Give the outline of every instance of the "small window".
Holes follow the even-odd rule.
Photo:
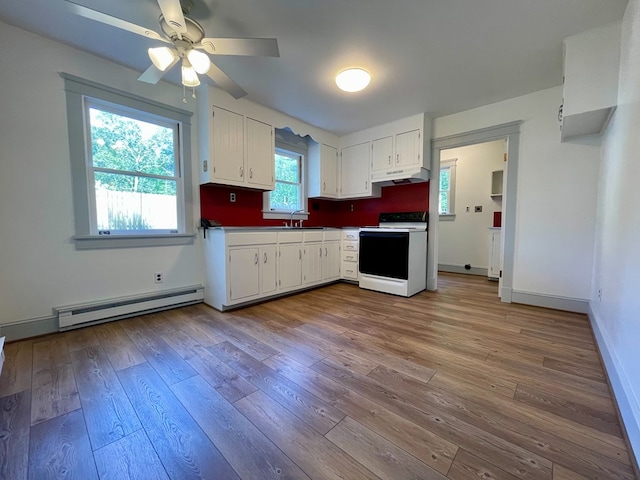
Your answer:
[[[85,117],[89,134],[87,150],[87,171],[88,191],[92,193],[89,200],[93,202],[91,228],[93,235],[122,235],[133,234],[178,233],[182,221],[180,203],[180,165],[178,142],[179,134],[178,123],[138,112],[126,111],[115,106],[87,100]]]
[[[440,178],[439,209],[439,215],[454,215],[455,213],[454,207],[455,201],[455,176],[457,159],[447,160],[441,162],[440,173]]]
[[[303,159],[301,155],[278,148],[275,150],[275,189],[269,193],[269,207],[270,211],[291,212],[298,210],[302,210],[302,201],[304,197],[303,193],[302,170]]]

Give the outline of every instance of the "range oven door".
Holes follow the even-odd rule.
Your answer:
[[[375,231],[360,231],[359,256],[359,269],[361,273],[378,276],[404,280],[408,280],[409,266],[409,232],[404,232],[382,231],[379,230]]]

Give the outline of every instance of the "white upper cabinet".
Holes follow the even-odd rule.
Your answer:
[[[328,145],[314,142],[310,142],[309,147],[308,169],[309,167],[308,179],[309,183],[308,188],[308,196],[311,198],[339,198],[339,192],[338,151],[335,147]]]
[[[372,141],[372,172],[377,172],[387,170],[393,166],[393,137],[389,136],[389,137],[380,138]]]
[[[342,148],[341,153],[341,166],[340,175],[341,179],[340,198],[355,198],[378,197],[381,195],[379,186],[372,185],[370,175],[370,142],[363,143]]]
[[[621,27],[618,23],[588,31],[564,40],[564,79],[562,117],[562,132],[561,137],[563,141],[578,136],[601,133],[608,123],[617,103],[619,62],[620,58]]]
[[[246,117],[246,152],[247,176],[247,185],[266,190],[274,190],[274,154],[275,150],[274,137],[274,130],[272,126],[254,119]]]
[[[210,113],[210,117],[208,121],[210,143],[204,147],[210,152],[209,158],[201,161],[201,183],[213,183],[238,186],[263,190],[274,190],[274,146],[273,127],[267,124],[217,106],[212,106]]]
[[[370,180],[374,185],[383,186],[409,182],[421,182],[429,180],[430,160],[431,119],[425,114],[421,113],[344,136],[340,139],[342,146],[348,146],[370,143]]]

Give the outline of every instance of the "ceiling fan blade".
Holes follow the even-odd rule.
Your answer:
[[[215,82],[217,86],[226,91],[236,99],[238,99],[247,95],[247,92],[242,89],[236,82],[229,77],[218,67],[212,63],[207,75],[210,78]]]
[[[177,63],[179,59],[177,58],[163,71],[159,69],[153,64],[138,77],[138,81],[140,81],[151,84],[157,84],[168,71]]]
[[[187,28],[181,5],[179,0],[157,0],[159,6],[165,21],[178,33],[182,34],[187,32]]]
[[[280,57],[279,52],[277,39],[273,38],[203,38],[198,47],[203,49],[208,53],[212,55],[229,55],[252,56],[257,56]]]
[[[154,31],[123,20],[83,6],[69,1],[67,0],[66,3],[69,10],[73,13],[86,18],[121,29],[152,39],[162,41],[166,43],[172,43]]]

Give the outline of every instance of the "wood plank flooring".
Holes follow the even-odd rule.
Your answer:
[[[297,479],[563,480],[635,479],[633,469],[589,324],[584,315],[499,303],[496,284],[481,277],[441,274],[438,292],[423,292],[409,299],[363,290],[348,284],[337,284],[236,311],[220,313],[203,304],[8,344],[0,386],[0,479],[192,479],[241,480]]]

